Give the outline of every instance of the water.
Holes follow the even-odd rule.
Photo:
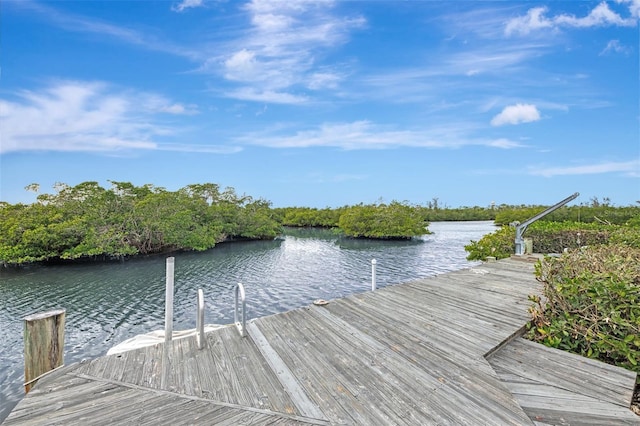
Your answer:
[[[377,241],[342,239],[327,230],[309,229],[290,229],[274,241],[237,242],[222,244],[204,253],[180,253],[175,255],[174,330],[195,328],[197,288],[203,288],[206,302],[205,323],[227,324],[233,322],[234,285],[240,281],[245,286],[248,319],[285,311],[310,304],[317,299],[332,299],[371,289],[371,259],[377,259],[376,280],[379,288],[420,278],[469,267],[475,264],[466,260],[465,244],[495,230],[493,222],[434,222],[428,228],[434,233],[413,241]],[[0,423],[23,395],[23,318],[28,315],[58,308],[66,308],[65,364],[104,355],[110,347],[133,336],[164,328],[165,256],[155,256],[118,263],[94,263],[73,265],[37,266],[0,272]]]

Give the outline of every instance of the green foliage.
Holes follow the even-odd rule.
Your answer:
[[[631,221],[638,221],[640,216],[640,207],[631,206],[623,207],[615,207],[608,204],[603,204],[593,201],[591,205],[564,206],[547,215],[544,216],[536,222],[563,222],[596,223],[606,224],[623,225]],[[515,222],[521,223],[541,212],[545,210],[549,206],[526,206],[514,207],[506,206],[499,209],[495,217],[495,223],[499,225],[506,225]]]
[[[640,224],[634,226],[620,227],[616,228],[611,234],[608,241],[612,244],[616,244],[623,245],[640,249]]]
[[[553,253],[561,253],[566,249],[575,249],[586,246],[593,246],[607,244],[617,244],[640,248],[640,226],[631,226],[609,225],[598,222],[589,223],[536,221],[528,227],[525,233],[525,238],[531,238],[533,242],[533,252],[546,254]],[[486,260],[486,256],[493,256],[498,259],[508,257],[515,252],[515,227],[509,226],[504,226],[498,231],[484,236],[478,241],[473,241],[464,247],[468,253],[467,260]]]
[[[430,233],[427,229],[428,224],[423,218],[419,210],[406,204],[395,201],[389,204],[365,205],[358,205],[346,208],[339,219],[339,227],[344,234],[351,237],[359,237],[383,239],[405,239]]]
[[[111,182],[112,187],[106,190],[95,182],[85,182],[73,187],[63,184],[56,184],[57,194],[42,194],[37,197],[38,201],[31,205],[0,203],[0,262],[4,264],[19,264],[38,261],[90,257],[116,258],[137,254],[155,253],[173,250],[205,250],[226,239],[241,238],[274,238],[280,231],[280,224],[274,218],[268,202],[246,196],[238,197],[232,187],[221,193],[217,184],[189,185],[175,192],[148,185],[137,187],[127,182]],[[38,185],[32,184],[27,189],[38,190]]]
[[[290,208],[276,209],[282,218],[281,221],[284,226],[301,227],[322,227],[333,228],[338,226],[339,218],[345,208],[331,209],[329,208],[321,209],[302,207],[288,207]]]
[[[485,221],[494,220],[499,210],[475,206],[473,207],[446,208],[420,207],[424,218],[424,219],[430,222],[439,221]]]
[[[438,200],[434,198],[425,205],[412,207],[419,211],[426,222],[442,221],[481,221],[494,220],[497,226],[507,225],[513,222],[522,222],[545,210],[548,206],[517,206],[503,205],[484,207],[480,206],[452,208],[438,204]],[[565,206],[542,218],[537,222],[557,222],[570,221],[582,223],[619,224],[640,224],[640,207],[631,206],[625,207],[614,207],[608,204],[598,203],[594,205]],[[348,206],[333,209],[329,208],[320,209],[304,207],[291,207],[274,209],[275,218],[285,226],[300,227],[337,227],[340,216]]]
[[[498,230],[484,236],[478,241],[472,241],[464,248],[468,253],[467,260],[480,260],[484,261],[487,257],[491,256],[500,259],[509,257],[515,253],[515,228],[508,226],[503,226]]]
[[[547,257],[536,264],[536,275],[544,284],[543,297],[530,296],[534,304],[530,309],[532,319],[527,337],[548,346],[568,351],[640,372],[640,249],[622,245],[602,245],[571,251],[558,258]]]
[[[241,238],[256,239],[270,239],[274,238],[279,234],[281,227],[276,215],[272,211],[270,207],[270,203],[264,200],[255,200],[248,198],[245,202],[240,210],[237,220],[239,224],[239,228],[236,235]]]
[[[581,223],[568,221],[564,222],[537,221],[532,224],[524,234],[533,240],[533,251],[537,253],[561,253],[566,249],[575,249],[584,246],[607,244],[612,231],[619,227],[611,225],[604,225],[600,223]]]

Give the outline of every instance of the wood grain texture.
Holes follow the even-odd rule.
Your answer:
[[[25,392],[29,392],[42,375],[63,365],[64,361],[64,332],[66,311],[62,309],[50,311],[31,315],[24,318],[24,360]]]
[[[519,337],[488,357],[488,361],[530,417],[552,425],[568,421],[572,424],[589,425],[640,425],[640,418],[629,409],[636,377],[633,372],[574,354],[543,346]]]
[[[206,347],[199,351],[195,336],[68,366],[41,379],[37,387],[16,406],[4,424],[259,424],[454,425],[599,424],[625,424],[636,419],[627,406],[635,376],[614,367],[591,363],[562,352],[550,350],[517,337],[528,320],[529,294],[539,294],[540,286],[533,276],[533,263],[509,259],[330,301],[326,306],[311,306],[252,320],[247,325],[248,336],[242,339],[233,325],[206,333]]]

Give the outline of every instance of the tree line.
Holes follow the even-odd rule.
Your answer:
[[[546,208],[541,206],[442,207],[435,198],[424,205],[415,205],[397,201],[319,209],[306,207],[272,208],[270,201],[237,194],[233,188],[221,189],[216,183],[190,184],[174,192],[149,184],[136,186],[128,182],[110,181],[110,188],[104,188],[96,182],[90,181],[73,186],[57,183],[54,194],[44,193],[37,195],[37,201],[31,204],[11,204],[0,201],[0,264],[11,265],[54,260],[71,260],[89,258],[116,259],[134,255],[160,253],[179,250],[207,250],[224,241],[243,239],[272,239],[282,232],[282,226],[333,228],[346,237],[385,239],[406,239],[429,233],[428,223],[434,221],[494,220],[497,224],[525,220]],[[622,223],[640,215],[640,207],[612,207],[606,199],[600,202],[596,199],[591,205],[563,207],[540,221],[574,218],[584,222]],[[31,184],[26,188],[39,193],[39,185]]]
[[[73,187],[65,184],[57,185],[55,194],[39,194],[35,203],[29,205],[0,203],[0,261],[4,264],[18,264],[48,260],[90,258],[119,258],[139,254],[147,254],[178,250],[207,250],[219,242],[232,239],[264,239],[277,237],[281,226],[266,200],[237,195],[233,188],[220,189],[218,185],[212,183],[188,185],[175,192],[151,185],[136,186],[130,183],[112,181],[110,189],[105,189],[96,182],[85,182]],[[29,189],[37,189],[37,185],[31,185]]]

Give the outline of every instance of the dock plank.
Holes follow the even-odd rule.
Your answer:
[[[624,369],[548,347],[520,338],[512,341],[488,357],[488,361],[507,386],[530,417],[548,424],[564,424],[570,419],[572,424],[597,425],[640,425],[640,418],[629,409],[636,377],[635,373]]]
[[[576,393],[624,407],[630,407],[636,377],[636,373],[595,360],[544,346],[528,340],[521,338],[515,340],[490,357],[489,362],[511,373],[533,382],[544,383]]]
[[[596,366],[565,352],[551,350],[518,337],[528,320],[529,294],[540,294],[540,285],[533,275],[533,263],[516,259],[508,259],[333,300],[325,306],[309,306],[247,322],[248,336],[241,338],[233,325],[206,333],[206,349],[198,350],[194,336],[64,367],[43,378],[15,408],[3,424],[141,424],[304,425],[308,424],[415,425],[638,424],[640,419],[628,409],[635,376],[610,366]]]

